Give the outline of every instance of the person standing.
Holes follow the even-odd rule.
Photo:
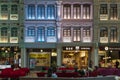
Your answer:
[[[119,64],[119,62],[120,61],[116,60],[115,65],[116,68],[118,68]]]

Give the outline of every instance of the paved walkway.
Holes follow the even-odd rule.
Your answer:
[[[120,77],[116,76],[108,76],[106,77],[90,77],[92,78],[88,77],[84,77],[84,80],[98,80],[100,79],[95,79],[96,78],[106,78],[110,77],[114,77],[116,78],[112,80],[120,80]],[[38,78],[36,73],[41,71],[30,71],[30,73],[25,77],[28,78]],[[111,80],[113,79],[108,78]],[[81,80],[80,77],[79,79]],[[104,80],[106,79],[101,79]],[[107,80],[108,80],[108,79],[107,78]],[[93,79],[93,78],[94,78],[94,79]]]

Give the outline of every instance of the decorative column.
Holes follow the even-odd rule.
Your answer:
[[[47,19],[47,4],[45,4],[45,19]]]
[[[93,29],[92,25],[90,29],[91,33],[90,31],[91,36],[90,37],[90,41],[94,40],[93,39]]]
[[[21,47],[21,67],[27,67],[27,60],[26,51],[25,47]]]
[[[98,49],[99,51],[98,47],[99,49],[98,44],[97,42],[93,43],[95,44],[94,47],[94,51],[93,55],[94,53],[93,57],[94,61],[93,59],[93,66],[98,66]]]
[[[71,19],[73,19],[73,11],[74,13],[73,8],[73,3],[71,6]]]
[[[90,12],[91,10],[90,15],[90,19],[93,19],[93,5],[90,5]]]
[[[81,4],[81,19],[83,19],[83,4]]]
[[[108,44],[110,41],[110,29],[111,28],[107,27],[108,31]],[[108,26],[110,26],[109,24]]]
[[[28,19],[28,15],[27,12],[28,14],[27,9],[27,5],[25,5],[24,9],[25,7],[25,16],[26,14],[25,19]]]
[[[58,42],[61,42],[61,23],[59,22],[57,22],[57,37],[56,37]]]
[[[62,50],[60,46],[57,46],[57,66],[61,66],[62,62],[62,54],[60,53],[62,53],[61,49]]]
[[[80,38],[83,43],[83,27],[81,27],[81,38]]]
[[[57,20],[56,24],[57,28],[57,41],[60,42],[61,38],[61,25],[62,13],[62,8],[61,10],[62,6],[61,5],[62,1],[58,1],[56,2],[57,4]]]
[[[56,13],[57,17],[57,20],[60,21],[62,17],[62,11],[61,6],[62,8],[61,4],[62,2],[61,1],[57,1],[57,10],[56,8],[57,12],[56,10],[57,14]]]

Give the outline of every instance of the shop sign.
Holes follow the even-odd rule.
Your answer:
[[[48,53],[39,53],[35,52],[37,53],[30,53],[30,58],[34,58],[45,59],[49,58],[50,54]]]
[[[10,37],[10,43],[18,43],[18,37]]]
[[[18,20],[18,14],[10,14],[10,20]]]
[[[100,37],[100,43],[108,43],[108,37]]]
[[[101,14],[100,16],[100,20],[108,20],[108,14]]]

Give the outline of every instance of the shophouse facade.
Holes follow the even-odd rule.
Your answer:
[[[7,65],[5,64],[11,65],[14,63],[18,63],[23,67],[36,68],[42,66],[48,66],[55,65],[60,66],[63,64],[67,65],[68,67],[72,67],[77,64],[79,68],[86,67],[93,67],[95,66],[108,67],[107,63],[113,62],[114,64],[117,59],[119,62],[120,54],[120,39],[119,35],[120,31],[119,25],[120,27],[120,10],[119,5],[120,7],[120,1],[118,0],[63,0],[0,0],[0,65]],[[21,57],[21,61],[19,62],[19,56]]]
[[[18,58],[19,60],[19,55],[21,55],[21,51],[20,44],[23,40],[23,35],[22,37],[23,33],[22,35],[23,31],[23,1],[21,0],[0,0],[0,66],[1,66],[0,68],[4,68],[6,67],[15,63],[18,63],[19,62]]]
[[[111,63],[112,61],[113,66],[116,65],[114,64],[117,59],[119,62],[120,56],[120,35],[119,37],[120,29],[120,10],[119,5],[120,7],[120,1],[118,0],[94,0],[94,41],[96,44],[95,51],[97,52],[95,52],[98,63],[101,67],[108,67],[107,63]]]
[[[62,66],[60,65],[65,64],[69,67],[73,67],[77,62],[77,64],[79,67],[80,68],[89,66],[90,61],[95,61],[94,58],[95,55],[92,53],[94,53],[93,46],[94,45],[93,40],[93,1],[91,0],[65,0],[24,0],[25,19],[24,22],[25,27],[24,28],[24,48],[22,52],[23,52],[24,59],[22,59],[24,63],[23,62],[23,66],[27,66],[31,68],[35,68],[41,66],[49,66],[53,64],[55,64],[58,66]]]

